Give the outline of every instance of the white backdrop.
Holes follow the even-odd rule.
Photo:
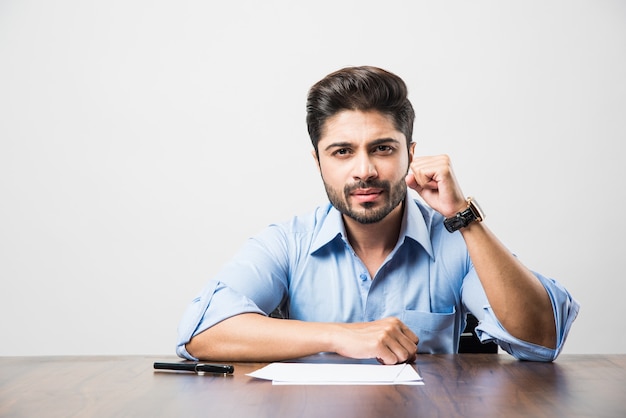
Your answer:
[[[626,353],[623,321],[626,289],[623,271],[626,195],[621,183],[626,179],[623,145],[626,135],[626,3],[621,1],[422,1],[320,0],[303,4],[286,0],[221,2],[176,0],[54,1],[0,0],[0,355],[113,354],[173,354],[177,323],[187,305],[208,279],[245,240],[272,221],[283,221],[326,200],[312,157],[304,120],[306,91],[319,78],[346,65],[378,65],[405,78],[418,116],[415,128],[418,154],[450,153],[465,194],[476,196],[487,213],[487,223],[527,265],[561,281],[583,305],[564,353]]]

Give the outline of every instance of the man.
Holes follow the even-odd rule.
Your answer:
[[[412,135],[414,115],[404,82],[396,75],[375,67],[351,67],[334,72],[310,88],[307,104],[307,122],[315,159],[331,203],[281,225],[273,225],[246,243],[239,253],[212,279],[187,310],[180,325],[177,353],[184,358],[220,361],[277,361],[329,351],[353,358],[376,358],[385,365],[415,360],[417,353],[456,353],[467,312],[471,312],[481,321],[477,331],[482,341],[494,341],[518,359],[553,361],[559,353],[580,306],[561,285],[525,268],[486,227],[477,204],[462,193],[447,156],[415,156]],[[407,195],[407,186],[415,190],[427,205]],[[278,309],[287,319],[268,315]]]

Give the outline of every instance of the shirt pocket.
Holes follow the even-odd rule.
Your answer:
[[[448,313],[440,313],[424,312],[412,310],[404,310],[402,320],[419,338],[418,349],[418,353],[437,354],[448,354],[455,353],[456,349],[455,322],[456,311],[455,307],[451,307]]]

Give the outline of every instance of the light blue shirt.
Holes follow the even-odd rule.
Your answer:
[[[241,313],[257,313],[269,316],[278,306],[290,319],[325,322],[367,322],[391,316],[399,317],[419,338],[418,353],[457,353],[460,334],[465,328],[467,312],[471,312],[481,321],[476,331],[483,342],[494,341],[503,349],[519,359],[542,361],[553,361],[558,355],[580,307],[564,287],[555,281],[536,274],[551,298],[557,331],[557,348],[553,349],[518,340],[502,327],[492,311],[472,264],[464,240],[459,232],[450,233],[443,227],[443,216],[416,200],[407,199],[398,243],[372,278],[348,242],[341,214],[330,203],[305,216],[297,217],[284,224],[273,224],[247,242],[234,258],[214,277],[188,307],[179,326],[178,355],[191,360],[197,360],[186,351],[185,344],[195,335],[223,320]]]

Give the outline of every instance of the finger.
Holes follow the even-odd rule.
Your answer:
[[[438,188],[437,173],[433,168],[422,166],[424,165],[413,164],[411,167],[411,173],[416,186],[421,188],[436,189]]]
[[[436,190],[440,187],[434,173],[426,172],[422,170],[418,170],[417,174],[414,174],[416,182],[422,189],[427,189]]]
[[[416,355],[417,351],[417,338],[413,339],[414,338],[409,338],[405,336],[405,337],[398,339],[398,343],[402,346],[401,351],[394,352],[401,362],[413,361]],[[404,353],[401,356],[400,353]]]
[[[414,190],[421,195],[424,190],[438,190],[438,184],[435,180],[430,180],[430,178],[423,177],[419,182],[414,172],[409,172],[405,178],[405,182],[407,183],[407,186]]]
[[[452,176],[452,171],[450,159],[447,155],[423,157],[414,158],[410,165],[411,168],[416,176],[417,181],[421,184],[433,181],[438,182],[451,176]]]
[[[386,365],[392,365],[400,363],[399,359],[396,356],[392,351],[387,348],[384,351],[379,354],[376,358],[379,363]]]
[[[413,173],[409,172],[405,177],[405,181],[408,187],[418,192],[421,190],[421,189],[418,184]]]
[[[419,338],[406,324],[402,323],[401,328],[402,333],[414,344],[417,345]]]
[[[375,356],[378,362],[388,365],[397,364],[403,361],[406,356],[408,355],[400,343],[399,344],[392,335],[388,334],[386,336],[378,341],[376,348],[376,352]]]
[[[399,321],[399,323],[386,339],[386,343],[389,350],[394,354],[396,363],[405,362],[414,357],[417,351],[417,345],[418,337],[403,323]]]
[[[408,362],[412,362],[416,360],[417,349],[419,338],[410,328],[403,323],[401,323],[401,332],[405,338],[399,340],[403,346],[406,350],[408,354],[407,358],[402,361]]]
[[[382,356],[383,360],[387,362],[386,364],[395,364],[407,362],[411,362],[415,360],[417,353],[417,344],[414,343],[405,338],[398,340],[394,339],[389,341],[388,340],[387,349],[390,354]]]

